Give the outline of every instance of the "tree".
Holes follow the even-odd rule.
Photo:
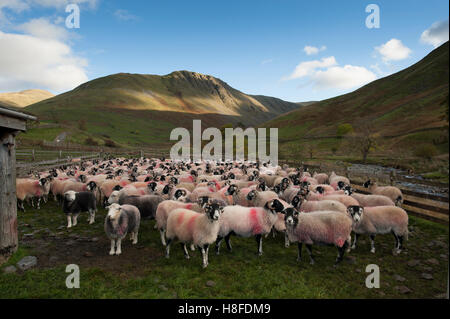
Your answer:
[[[347,137],[349,142],[349,146],[356,151],[361,154],[363,163],[366,163],[369,153],[376,149],[378,146],[379,134],[377,134],[369,119],[364,119],[356,125],[357,130]]]

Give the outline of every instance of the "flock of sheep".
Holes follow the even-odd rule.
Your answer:
[[[215,252],[219,254],[222,241],[226,243],[228,250],[232,250],[230,239],[231,235],[256,238],[258,255],[262,255],[262,238],[277,232],[284,233],[286,248],[291,243],[298,242],[298,260],[301,261],[302,245],[305,244],[312,264],[313,263],[312,244],[334,245],[339,251],[335,266],[343,259],[344,253],[356,248],[357,240],[360,235],[369,235],[371,240],[371,253],[375,252],[375,235],[391,233],[395,236],[394,254],[400,253],[408,233],[408,214],[400,207],[404,198],[398,188],[391,186],[378,186],[371,179],[365,183],[371,195],[356,194],[351,187],[349,179],[335,174],[316,173],[312,175],[304,169],[250,162],[207,162],[195,163],[157,159],[137,158],[133,159],[118,158],[83,162],[36,174],[30,178],[16,179],[18,207],[24,211],[24,200],[39,208],[41,200],[47,202],[49,193],[62,204],[63,211],[66,215],[68,228],[76,226],[78,215],[82,212],[89,212],[88,223],[94,223],[98,205],[102,205],[108,209],[104,224],[105,233],[111,241],[110,255],[121,255],[121,242],[129,232],[133,245],[138,242],[139,225],[145,219],[156,219],[155,227],[159,230],[168,259],[171,245],[174,240],[181,242],[185,257],[189,259],[188,244],[191,250],[199,249],[202,254],[202,266],[207,268],[209,246],[215,243]],[[351,243],[351,232],[355,237]]]

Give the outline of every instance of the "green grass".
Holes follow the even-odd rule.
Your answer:
[[[28,209],[26,213],[19,212],[20,249],[5,266],[13,264],[26,254],[38,256],[38,267],[24,273],[4,274],[0,271],[0,298],[434,298],[447,290],[448,227],[410,216],[410,225],[414,228],[407,243],[407,252],[397,256],[392,256],[393,239],[391,235],[378,236],[376,243],[377,249],[376,255],[369,252],[369,240],[363,237],[359,247],[349,255],[356,257],[354,264],[347,257],[336,270],[332,267],[336,254],[336,248],[324,246],[313,246],[317,264],[311,267],[305,250],[303,263],[296,262],[296,245],[285,249],[282,235],[263,239],[264,256],[256,256],[256,241],[252,238],[232,238],[233,252],[228,252],[224,246],[219,257],[211,250],[208,269],[201,269],[201,258],[199,252],[191,252],[191,260],[185,260],[178,244],[173,245],[170,259],[164,258],[158,232],[153,229],[154,221],[144,220],[141,225],[139,243],[133,247],[128,240],[124,243],[122,256],[108,256],[109,244],[103,230],[103,222],[106,212],[101,208],[94,225],[86,225],[86,215],[81,215],[77,226],[69,230],[57,228],[65,225],[66,220],[58,206],[52,202],[44,205],[40,211]],[[80,268],[80,289],[66,289],[65,284],[65,266],[71,263],[78,264]],[[369,289],[365,287],[367,264],[378,264],[381,274],[381,289]],[[99,242],[78,241],[72,247],[65,244],[75,235],[85,239],[99,237]],[[405,285],[413,291],[409,294],[400,295],[394,287]],[[441,240],[447,247],[427,247],[431,240]],[[407,266],[407,261],[417,259],[423,264],[414,268]],[[423,272],[433,273],[434,279],[430,281],[420,278]],[[39,230],[32,240],[22,238],[23,234]],[[439,265],[426,264],[428,258],[437,258]],[[406,282],[398,282],[392,277],[397,274],[406,278]],[[50,263],[49,256],[59,256],[58,262]],[[51,237],[45,232],[46,227],[59,238]],[[216,283],[214,287],[205,286],[210,279]],[[83,257],[86,251],[93,253],[93,257]],[[422,267],[432,267],[432,271],[425,271]]]

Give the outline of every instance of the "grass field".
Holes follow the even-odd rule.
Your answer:
[[[378,236],[376,243],[377,251],[374,255],[369,252],[369,239],[362,237],[358,249],[347,256],[338,269],[332,268],[337,252],[333,247],[315,246],[316,264],[311,266],[305,250],[302,263],[296,261],[296,244],[285,249],[283,236],[278,234],[276,238],[269,237],[263,240],[264,256],[256,256],[256,241],[252,238],[232,238],[233,252],[228,252],[224,246],[219,256],[210,250],[210,263],[206,270],[201,268],[201,257],[198,251],[191,253],[191,260],[185,260],[179,244],[173,244],[170,260],[163,257],[164,251],[159,239],[159,233],[153,229],[154,221],[144,220],[141,225],[138,245],[132,246],[128,240],[122,244],[122,256],[109,256],[109,242],[103,230],[103,223],[106,212],[102,208],[98,213],[95,224],[87,226],[87,215],[81,215],[77,226],[67,231],[64,227],[66,220],[60,208],[53,202],[48,202],[40,211],[28,208],[26,213],[18,212],[20,249],[2,268],[15,263],[26,255],[38,256],[38,266],[25,272],[6,274],[0,269],[0,298],[441,298],[445,296],[448,279],[448,226],[433,223],[410,216],[410,238],[406,243],[407,251],[396,257],[391,252],[394,240],[391,235]],[[65,285],[66,276],[65,267],[69,264],[77,264],[80,268],[80,289],[67,289]],[[370,264],[377,264],[380,269],[380,289],[369,289],[365,287],[366,267]],[[408,293],[398,292],[402,285],[412,290]],[[432,274],[433,280],[427,280],[422,278],[423,273]],[[419,261],[418,265],[410,266],[411,261]]]

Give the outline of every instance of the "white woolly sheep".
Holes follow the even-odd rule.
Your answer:
[[[403,202],[403,195],[400,189],[396,187],[392,186],[377,186],[377,182],[369,180],[368,181],[364,183],[364,187],[368,188],[369,192],[376,195],[383,195],[388,197],[394,202],[396,206],[401,206]]]
[[[265,203],[264,207],[245,207],[236,205],[234,206],[228,206],[224,208],[221,220],[219,233],[217,238],[216,247],[216,254],[220,254],[220,246],[223,239],[225,240],[228,250],[232,250],[230,241],[230,237],[233,233],[238,236],[245,237],[255,236],[258,246],[258,255],[262,255],[262,235],[269,234],[273,226],[277,220],[277,211],[281,213],[283,206],[278,199],[273,199]]]
[[[184,255],[188,259],[190,258],[186,246],[187,243],[192,243],[198,247],[202,254],[202,267],[206,268],[208,264],[208,259],[209,245],[215,242],[220,228],[220,216],[223,211],[223,208],[216,204],[207,204],[205,207],[205,213],[199,213],[182,208],[174,209],[169,215],[167,222],[166,238],[167,242],[166,249],[166,258],[169,258],[171,242],[175,239],[177,239],[182,243]]]
[[[298,261],[301,261],[302,244],[305,243],[310,257],[311,264],[315,263],[312,251],[312,244],[323,244],[336,246],[338,250],[338,256],[334,265],[335,266],[342,261],[346,249],[349,245],[351,239],[350,235],[352,230],[352,220],[346,215],[339,212],[331,211],[322,211],[307,213],[300,213],[293,208],[288,208],[282,212],[285,216],[286,227],[287,233],[291,242],[298,242]]]
[[[360,206],[348,206],[348,212],[351,216],[354,222],[353,229],[355,233],[354,241],[351,248],[355,250],[358,237],[363,234],[369,235],[371,242],[371,253],[375,253],[375,235],[391,233],[395,236],[395,244],[393,252],[394,255],[399,254],[403,248],[403,239],[408,237],[408,215],[403,209],[395,206],[386,206],[368,207],[364,208]]]

